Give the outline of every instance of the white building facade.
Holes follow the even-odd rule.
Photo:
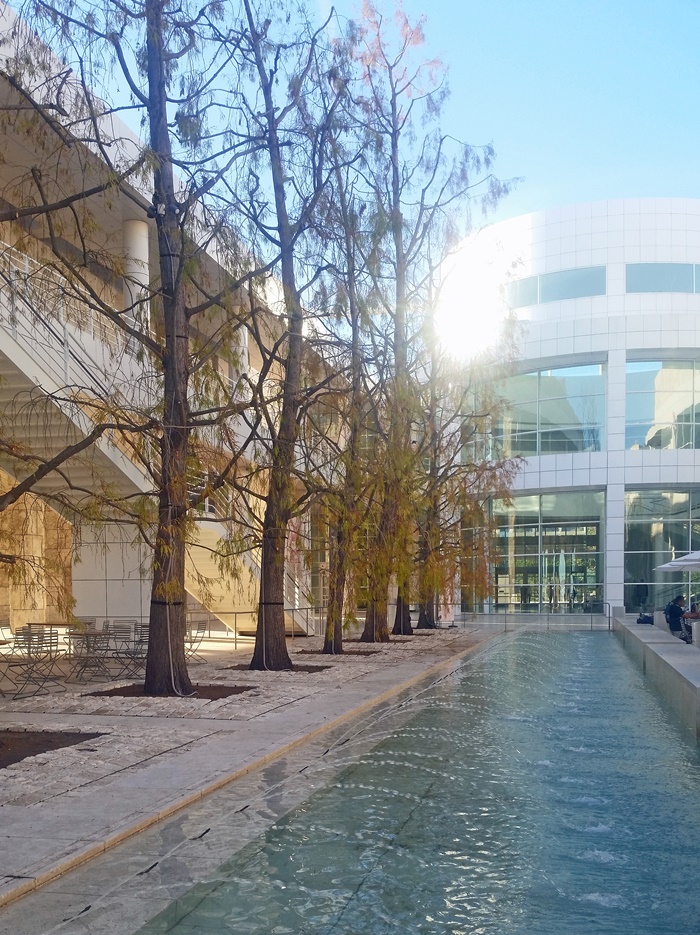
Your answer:
[[[700,200],[659,198],[605,201],[540,212],[486,228],[473,239],[501,282],[501,294],[517,319],[518,358],[501,388],[509,406],[493,426],[495,450],[524,458],[511,503],[493,503],[500,553],[489,610],[518,612],[595,613],[624,605],[629,613],[661,606],[680,592],[690,601],[700,594],[700,576],[657,573],[656,566],[700,546]]]

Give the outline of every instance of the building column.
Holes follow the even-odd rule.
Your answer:
[[[149,277],[149,227],[147,221],[131,219],[123,222],[122,229],[124,260],[123,293],[123,309],[131,309],[130,318],[140,317],[143,324],[147,323],[147,315],[134,315],[134,306],[148,295]]]
[[[605,591],[604,598],[613,607],[621,607],[624,602],[624,553],[625,531],[625,488],[624,479],[625,433],[626,353],[621,349],[611,349],[608,354],[606,415],[607,426],[608,482],[606,492],[605,557]]]

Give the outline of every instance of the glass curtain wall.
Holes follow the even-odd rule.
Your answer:
[[[536,371],[507,378],[498,385],[497,393],[505,402],[504,415],[494,424],[494,443],[497,451],[507,457],[521,455],[526,457],[543,454],[599,451],[603,448],[605,413],[605,369],[602,363],[580,366]]]
[[[511,309],[538,304],[587,297],[601,296],[606,294],[606,266],[576,268],[538,275],[507,283],[504,288],[504,296]]]
[[[494,585],[492,608],[497,611],[536,613],[577,613],[602,611],[604,568],[604,491],[582,491],[513,497],[512,506],[503,501],[494,501],[492,508],[499,559],[494,571]]]
[[[626,446],[629,450],[700,448],[700,361],[690,359],[670,361],[629,361],[626,366]]]
[[[625,606],[628,613],[661,609],[678,594],[684,594],[688,606],[692,602],[700,601],[700,575],[683,572],[668,573],[655,571],[658,566],[689,552],[700,549],[700,490],[667,490],[628,490],[625,495]]]

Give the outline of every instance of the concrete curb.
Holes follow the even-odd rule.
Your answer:
[[[613,623],[613,630],[627,652],[642,669],[645,675],[687,726],[693,730],[696,740],[700,740],[700,648],[686,644],[668,632],[657,627],[637,624],[615,619]]]

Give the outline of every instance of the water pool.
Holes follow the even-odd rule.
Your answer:
[[[700,890],[695,884],[700,862],[700,755],[692,739],[647,686],[614,637],[606,633],[523,633],[471,659],[458,673],[410,702],[404,722],[321,789],[219,868],[208,883],[197,886],[139,931],[144,935],[381,935],[392,932],[468,935],[679,935],[700,933]]]

